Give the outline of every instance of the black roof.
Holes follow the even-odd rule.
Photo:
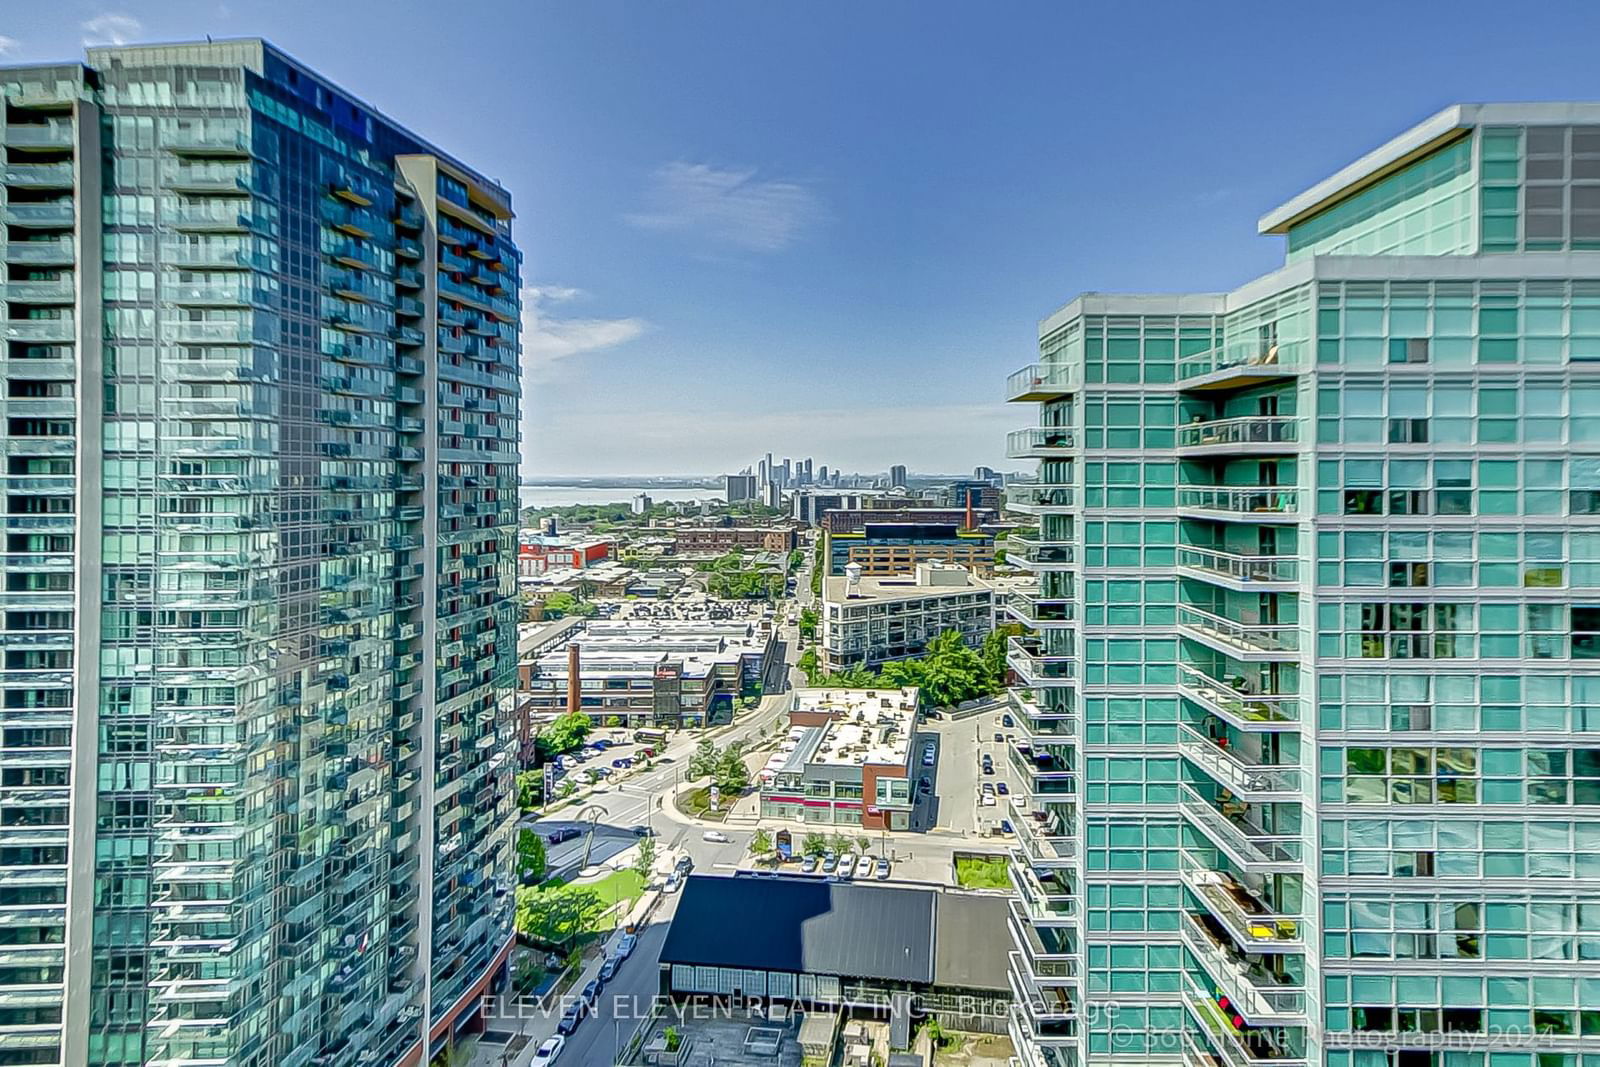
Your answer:
[[[933,980],[935,894],[932,890],[830,881],[817,877],[753,877],[746,875],[692,875],[687,879],[661,953],[661,962],[758,969],[930,984]]]
[[[660,957],[663,962],[785,971],[1001,992],[1007,991],[1007,902],[1003,896],[867,883],[835,882],[812,876],[757,876],[741,875],[692,875],[687,879]]]

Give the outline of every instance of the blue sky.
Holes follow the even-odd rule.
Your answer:
[[[287,0],[169,0],[112,4],[0,0],[0,63],[79,57],[85,40],[147,41],[261,34],[391,115],[502,180],[514,193],[527,284],[525,469],[542,474],[708,472],[739,468],[769,449],[851,469],[962,470],[1002,462],[1002,435],[1028,412],[999,403],[1003,375],[1031,360],[1037,320],[1082,290],[1206,290],[1232,287],[1280,261],[1280,241],[1254,235],[1257,216],[1431,112],[1456,100],[1592,98],[1600,4],[1548,2],[1511,9],[1478,1],[1326,4],[815,2]]]

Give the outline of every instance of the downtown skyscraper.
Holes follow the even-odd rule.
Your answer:
[[[426,1059],[500,971],[511,944],[515,633],[514,572],[519,410],[519,264],[507,191],[260,41],[90,49],[86,64],[3,68],[0,409],[5,419],[4,665],[0,673],[0,1064],[394,1064]]]
[[[1260,232],[1286,238],[1285,266],[1228,293],[1081,296],[1039,325],[1039,361],[1009,378],[1007,399],[1038,406],[1033,425],[1010,435],[1008,455],[1039,459],[1037,482],[1008,487],[1008,502],[1038,524],[1010,538],[1008,559],[1037,573],[1039,586],[1012,608],[1035,632],[1010,643],[1024,741],[1010,753],[1034,814],[1016,820],[1012,1032],[1026,1067],[1112,1062],[1377,1067],[1580,1067],[1600,1052],[1600,104],[1519,104],[1450,107],[1262,218]]]

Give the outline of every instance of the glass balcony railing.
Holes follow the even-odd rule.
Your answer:
[[[1271,833],[1249,820],[1250,805],[1238,800],[1226,801],[1226,813],[1205,799],[1191,786],[1184,784],[1179,805],[1185,817],[1243,870],[1249,873],[1294,873],[1299,871],[1302,851],[1300,838],[1290,835]]]
[[[1183,1059],[1186,1067],[1304,1067],[1307,1059],[1295,1047],[1300,1043],[1293,1028],[1254,1026],[1243,1032],[1233,1024],[1232,1015],[1224,1013],[1217,1003],[1215,985],[1201,983],[1193,973],[1184,972],[1183,1001],[1190,1015],[1198,1025],[1198,1031],[1185,1031]]]
[[[74,224],[75,214],[74,202],[70,199],[48,202],[24,203],[11,203],[0,209],[0,219],[14,226],[53,229],[70,227]]]
[[[1031,862],[1046,864],[1071,861],[1077,854],[1078,848],[1076,837],[1053,831],[1056,819],[1047,812],[1045,820],[1036,819],[1029,813],[1018,812],[1012,819],[1013,827],[1023,850]]]
[[[1014,531],[1007,535],[1003,545],[1009,563],[1027,570],[1042,571],[1063,569],[1076,563],[1076,551],[1074,543],[1042,541],[1037,530],[1023,532]]]
[[[6,262],[20,264],[56,265],[65,266],[75,262],[75,244],[71,238],[60,239],[21,241],[13,240],[0,247]]]
[[[1243,675],[1231,675],[1218,679],[1191,665],[1179,663],[1179,689],[1186,696],[1241,728],[1280,728],[1301,720],[1300,699],[1296,693],[1275,691],[1261,679],[1252,680]]]
[[[1183,487],[1178,492],[1178,506],[1180,510],[1208,512],[1226,515],[1252,516],[1267,521],[1293,521],[1289,518],[1297,514],[1299,500],[1296,488],[1264,487],[1236,488],[1212,487]]]
[[[64,277],[43,280],[9,281],[0,280],[0,299],[16,302],[33,303],[72,302],[75,298],[75,286],[73,278],[69,275]]]
[[[1179,382],[1190,382],[1196,379],[1208,379],[1207,384],[1220,384],[1238,379],[1248,382],[1255,379],[1296,374],[1308,365],[1309,343],[1303,340],[1276,342],[1251,338],[1226,343],[1200,353],[1179,358],[1177,373]]]
[[[64,343],[73,341],[76,336],[76,322],[70,318],[49,318],[47,319],[25,319],[3,320],[4,335],[7,340],[55,343]]]
[[[28,164],[18,162],[6,166],[0,176],[6,185],[21,188],[71,188],[74,183],[73,164],[69,162]]]
[[[1295,624],[1267,624],[1238,621],[1191,606],[1179,604],[1176,625],[1190,637],[1227,646],[1229,653],[1241,659],[1276,658],[1290,658],[1298,651],[1299,631]]]
[[[1006,454],[1008,458],[1047,458],[1071,454],[1075,448],[1075,434],[1071,429],[1050,427],[1030,427],[1008,433],[1006,443]]]
[[[1303,981],[1273,967],[1270,961],[1281,960],[1281,956],[1268,957],[1264,960],[1250,960],[1209,925],[1214,919],[1185,911],[1179,925],[1182,940],[1221,989],[1234,1000],[1238,1012],[1252,1025],[1279,1023],[1304,1025],[1306,998]]]
[[[7,125],[4,130],[4,143],[8,148],[62,148],[71,147],[73,143],[72,125],[65,123],[52,123],[48,124],[27,124]]]
[[[1009,375],[1007,379],[1005,398],[1008,402],[1044,401],[1072,394],[1081,389],[1081,376],[1078,365],[1065,363],[1033,363]]]
[[[1018,593],[1007,599],[1006,608],[1013,617],[1033,628],[1051,628],[1070,624],[1076,620],[1076,606],[1073,600],[1066,598],[1043,599],[1034,594]]]
[[[1198,576],[1205,578],[1216,577],[1239,583],[1294,583],[1298,578],[1298,559],[1292,556],[1270,556],[1230,553],[1217,550],[1179,546],[1177,566],[1182,570],[1200,572]]]
[[[1046,654],[1036,639],[1010,637],[1007,644],[1007,664],[1023,679],[1025,686],[1050,687],[1072,684],[1075,674],[1075,657],[1071,655]]]
[[[1230,874],[1206,868],[1186,851],[1182,853],[1181,880],[1243,950],[1250,952],[1304,952],[1304,924],[1298,917],[1286,915],[1267,905],[1258,894]]]
[[[1071,511],[1075,504],[1075,488],[1068,486],[1048,486],[1036,484],[1010,485],[1006,490],[1006,505],[1012,509],[1033,514],[1058,513]]]
[[[1257,453],[1293,450],[1278,447],[1297,443],[1299,438],[1299,420],[1291,416],[1249,416],[1192,423],[1179,428],[1178,449],[1204,449],[1225,452],[1236,451]]]
[[[1184,757],[1211,776],[1215,781],[1241,796],[1256,797],[1269,797],[1273,795],[1298,795],[1301,784],[1300,768],[1259,762],[1251,759],[1236,748],[1228,748],[1221,740],[1208,737],[1186,723],[1179,726],[1179,749]]]

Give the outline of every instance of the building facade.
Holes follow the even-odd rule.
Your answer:
[[[90,50],[87,65],[0,68],[4,360],[0,365],[7,428],[3,741],[0,751],[0,930],[7,931],[0,1063],[301,1065],[324,1062],[415,1063],[439,1048],[501,971],[511,943],[518,410],[519,264],[507,191],[258,40]]]
[[[896,690],[839,690],[816,688],[793,690],[789,707],[790,734],[759,774],[761,814],[765,817],[791,819],[808,823],[857,826],[871,830],[907,830],[915,798],[912,788],[912,748],[919,712],[919,689],[912,687]]]
[[[854,503],[846,502],[837,507],[813,507],[814,521],[829,532],[850,533],[861,531],[867,523],[954,524],[961,528],[970,521],[975,528],[994,523],[998,517],[998,511],[976,507],[969,513],[964,505],[957,507],[927,507],[901,503],[892,503],[867,497],[856,497]]]
[[[1600,453],[1600,105],[1453,106],[1262,218],[1261,231],[1286,237],[1286,266],[1229,294],[1081,297],[1040,324],[1040,361],[1010,377],[1008,399],[1038,405],[1034,425],[1010,435],[1010,456],[1039,459],[1038,482],[1008,488],[1009,503],[1038,522],[1011,540],[1010,561],[1038,572],[1038,596],[1017,606],[1037,635],[1013,641],[1010,661],[1023,684],[1011,696],[1027,737],[1011,754],[1033,812],[1018,821],[1014,1032],[1023,1062],[1311,1063],[1342,1067],[1418,1064],[1572,1067],[1593,1054],[1600,992]]]
[[[837,576],[824,578],[818,662],[825,671],[841,671],[855,666],[876,667],[887,661],[921,656],[930,640],[949,629],[960,633],[965,643],[976,649],[993,630],[996,596],[991,585],[960,567],[935,562],[917,564],[911,575],[881,577]]]
[[[995,540],[992,532],[962,529],[959,524],[918,522],[869,522],[847,533],[824,530],[825,552],[830,575],[843,575],[847,564],[857,563],[865,576],[911,575],[918,564],[933,561],[959,566],[981,576],[993,573]]]
[[[757,477],[752,474],[729,474],[724,476],[725,501],[730,504],[755,500],[758,493],[758,484]]]
[[[676,551],[681,554],[719,554],[731,551],[750,551],[788,553],[798,547],[798,532],[792,528],[772,527],[707,526],[703,527],[680,527],[672,531],[676,544]]]

